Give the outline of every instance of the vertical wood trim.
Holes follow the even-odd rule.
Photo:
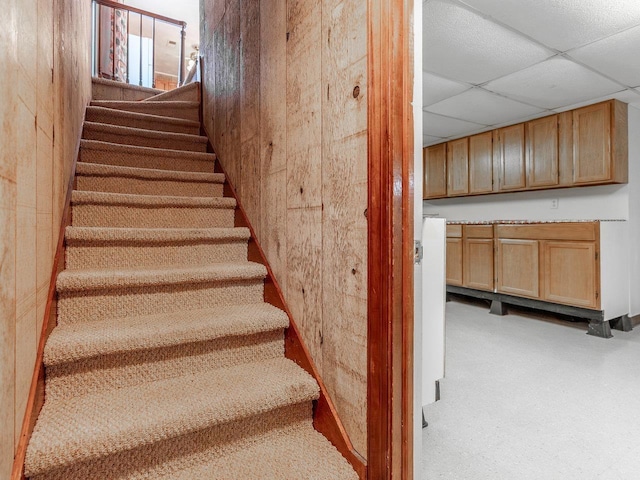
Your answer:
[[[411,479],[413,458],[413,384],[412,362],[413,328],[413,263],[412,259],[413,227],[413,147],[411,98],[413,66],[410,45],[412,3],[405,0],[386,0],[379,2],[368,0],[368,9],[368,197],[368,479]]]

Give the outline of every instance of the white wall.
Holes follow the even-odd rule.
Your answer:
[[[449,220],[468,220],[472,221],[491,220],[557,220],[620,219],[629,221],[630,269],[630,315],[640,314],[640,296],[636,294],[640,289],[640,208],[640,109],[629,106],[629,183],[624,185],[612,185],[487,195],[481,196],[423,201],[424,214],[436,214]],[[552,209],[551,205],[553,199],[558,199],[558,209]]]

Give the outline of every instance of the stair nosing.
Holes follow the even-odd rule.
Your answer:
[[[217,184],[224,183],[225,179],[224,174],[212,172],[196,172],[173,170],[168,170],[126,166],[96,163],[90,162],[77,162],[76,174],[81,176],[120,177],[124,177],[146,179],[171,180],[189,182],[209,182]],[[100,170],[111,170],[111,172],[100,172]]]
[[[212,208],[235,209],[237,205],[235,198],[231,197],[199,197],[156,195],[124,194],[123,193],[101,192],[78,190],[73,190],[71,201],[72,206],[83,205],[124,205],[146,207],[175,207]]]
[[[133,145],[115,143],[98,140],[84,139],[80,140],[81,149],[89,150],[108,151],[118,150],[121,151],[128,151],[133,154],[139,155],[160,157],[179,158],[203,161],[212,161],[216,159],[216,155],[213,153],[182,150]]]
[[[192,241],[204,241],[208,240],[215,241],[249,241],[251,232],[245,227],[218,227],[202,229],[194,228],[133,228],[111,227],[88,227],[68,226],[65,230],[65,240],[68,246],[73,246],[95,242],[106,243],[114,242],[121,243],[158,243]]]
[[[174,117],[158,115],[119,109],[99,106],[90,106],[87,107],[87,111],[112,115],[116,117],[119,116],[148,121],[154,121],[162,123],[171,124],[188,127],[199,127],[201,122]],[[91,123],[104,123],[102,122],[88,122]],[[139,128],[137,127],[126,127],[129,128]],[[166,132],[169,133],[178,133],[176,132]]]
[[[254,262],[242,261],[244,262],[229,262],[212,264],[202,267],[183,267],[177,268],[169,266],[165,267],[143,268],[139,267],[131,268],[106,269],[102,268],[90,269],[67,269],[58,274],[56,282],[56,291],[60,293],[84,291],[93,291],[116,288],[131,287],[149,287],[162,285],[191,284],[219,282],[252,281],[263,279],[267,276],[267,271],[264,265]]]
[[[108,124],[97,122],[84,121],[83,130],[96,131],[106,133],[115,133],[126,134],[141,137],[156,139],[171,139],[187,141],[192,141],[198,143],[207,143],[208,139],[206,136],[169,132],[151,130],[132,127]]]
[[[79,462],[105,457],[164,439],[173,438],[203,429],[265,414],[273,410],[315,400],[319,397],[319,388],[312,376],[290,360],[281,357],[232,367],[155,381],[134,386],[45,403],[27,451],[26,474],[32,476]],[[168,402],[165,397],[174,396],[179,391],[182,397],[182,402]],[[42,423],[54,415],[62,417],[58,422]],[[218,395],[211,395],[211,388],[217,389]],[[62,431],[58,429],[60,422],[66,426]],[[72,452],[63,457],[58,452]],[[268,382],[276,376],[279,382]]]
[[[103,355],[110,355],[135,351],[144,351],[198,342],[214,341],[226,338],[270,332],[286,328],[290,322],[285,312],[267,303],[221,306],[213,308],[190,311],[186,318],[178,312],[85,322],[57,326],[52,332],[45,347],[44,362],[46,366],[61,365]],[[92,341],[87,338],[87,334],[96,338],[99,334],[100,341]],[[116,336],[101,335],[101,332],[117,332]],[[145,328],[150,322],[155,327],[152,332]],[[233,317],[239,314],[248,320],[239,320]]]

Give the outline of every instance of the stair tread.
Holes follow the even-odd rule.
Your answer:
[[[26,475],[30,476],[79,461],[94,459],[205,428],[265,413],[275,409],[317,399],[319,395],[319,388],[312,377],[293,362],[283,357],[264,361],[174,378],[57,401],[45,402],[31,438],[25,464]]]
[[[259,436],[259,442],[249,439],[243,442],[230,452],[219,455],[208,455],[204,453],[190,458],[190,465],[186,468],[164,474],[153,472],[156,479],[188,480],[199,478],[226,480],[267,478],[273,480],[303,479],[308,480],[358,480],[358,476],[345,459],[329,441],[312,427],[311,422],[299,422],[285,428],[271,430]]]
[[[86,130],[116,134],[124,136],[134,136],[158,139],[174,139],[178,141],[190,141],[200,143],[207,143],[209,139],[205,136],[179,133],[151,130],[125,126],[116,125],[85,121],[82,127]]]
[[[128,228],[106,227],[80,227],[70,226],[65,229],[65,239],[68,245],[90,242],[139,242],[143,244],[185,241],[226,240],[236,240],[247,241],[250,237],[250,231],[247,227],[187,228]]]
[[[176,157],[186,159],[191,159],[209,161],[215,161],[216,155],[212,153],[187,151],[183,150],[175,150],[164,148],[158,148],[142,146],[122,144],[110,142],[106,142],[97,140],[81,139],[81,148],[91,150],[97,150],[115,152],[119,152],[158,157]]]
[[[223,173],[191,172],[175,170],[168,170],[144,168],[84,162],[77,162],[76,174],[85,175],[110,176],[122,176],[139,178],[144,179],[157,179],[168,180],[209,182],[216,183],[224,183],[225,178]]]
[[[113,108],[117,109],[117,106],[125,106],[140,105],[140,101],[111,100],[94,100],[89,104],[92,106],[98,106],[108,108]],[[168,101],[170,100],[159,103],[153,102],[143,102],[146,109],[146,105],[158,106],[163,108],[167,106],[173,106],[177,108],[195,108],[199,107],[199,103],[196,101]]]
[[[44,361],[47,366],[76,361],[95,356],[122,353],[135,350],[145,350],[211,340],[219,338],[253,334],[287,328],[288,318],[285,312],[267,303],[224,306],[214,308],[132,317],[128,317],[99,321],[57,326],[52,332],[45,347]]]
[[[236,207],[236,200],[232,197],[188,197],[182,196],[126,194],[106,192],[84,191],[76,190],[72,192],[71,205],[91,204],[114,205],[145,206],[154,207],[199,207],[204,208],[208,207],[232,209]]]
[[[219,263],[194,267],[175,267],[159,268],[139,267],[112,269],[91,269],[63,270],[57,277],[56,288],[59,293],[65,292],[94,290],[118,287],[131,287],[180,284],[202,282],[218,282],[252,280],[263,278],[267,275],[266,267],[259,263],[243,261],[239,262]]]
[[[173,117],[164,116],[152,114],[136,112],[92,105],[87,107],[86,112],[90,113],[108,115],[114,117],[122,117],[132,119],[142,120],[152,122],[158,122],[172,124],[181,126],[196,127],[200,127],[200,122],[196,121]],[[99,122],[89,122],[92,123],[101,123]]]
[[[172,90],[162,92],[156,95],[146,98],[142,101],[146,103],[149,102],[164,102],[166,98],[172,98],[182,93],[188,92],[199,89],[199,82],[194,82],[187,85],[182,86]]]

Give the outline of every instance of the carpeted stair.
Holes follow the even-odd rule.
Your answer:
[[[319,397],[319,387],[311,376],[284,356],[284,330],[289,324],[285,312],[263,301],[266,266],[246,260],[250,229],[234,226],[236,200],[223,196],[224,175],[213,172],[215,156],[206,152],[206,137],[199,136],[197,86],[189,86],[142,101],[93,101],[87,112],[72,201],[72,224],[65,232],[65,270],[57,276],[58,321],[45,346],[45,401],[29,443],[25,464],[25,476],[40,479],[357,479],[356,473],[326,438],[312,427],[312,401]]]

